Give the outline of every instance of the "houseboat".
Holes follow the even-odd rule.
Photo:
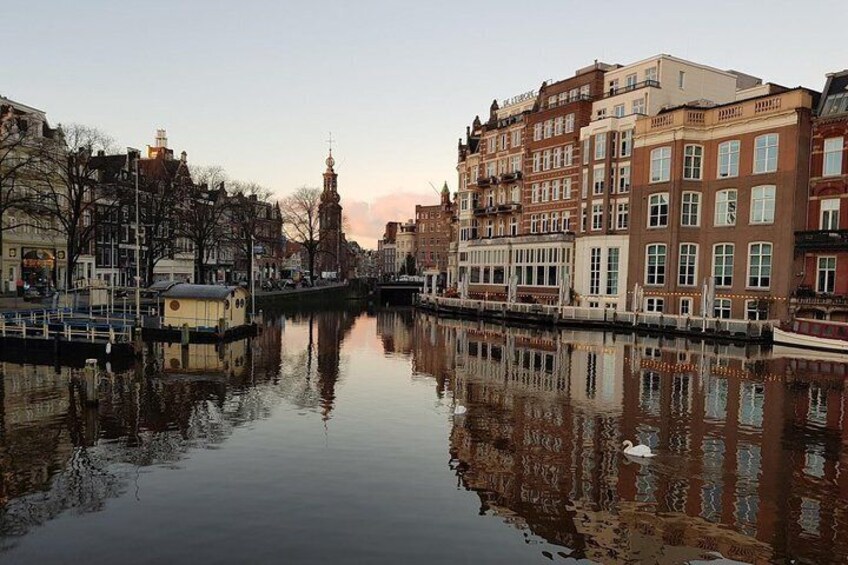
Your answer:
[[[798,318],[787,324],[773,329],[773,342],[778,345],[789,346],[795,348],[809,349],[826,352],[843,354],[848,355],[848,323],[823,320]]]

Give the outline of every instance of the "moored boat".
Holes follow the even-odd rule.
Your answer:
[[[781,345],[848,355],[848,323],[830,321],[799,318],[784,326],[773,328],[773,343]]]

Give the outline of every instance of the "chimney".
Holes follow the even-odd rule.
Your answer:
[[[155,147],[160,148],[166,148],[168,144],[167,141],[166,129],[156,129]]]

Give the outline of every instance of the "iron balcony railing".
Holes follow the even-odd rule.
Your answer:
[[[810,231],[801,231],[795,232],[795,244],[797,249],[802,250],[814,250],[818,249],[825,250],[838,250],[840,249],[848,251],[848,230],[812,230]]]

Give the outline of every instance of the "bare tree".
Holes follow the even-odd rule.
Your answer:
[[[95,235],[95,217],[98,207],[116,206],[119,198],[115,191],[97,182],[97,171],[92,162],[92,156],[101,151],[105,153],[115,152],[115,143],[112,138],[97,128],[78,124],[72,124],[61,129],[58,134],[60,146],[53,151],[48,152],[40,167],[37,211],[47,215],[55,221],[56,228],[66,240],[67,258],[66,289],[71,287],[80,256],[89,250]]]
[[[319,208],[322,189],[304,186],[298,189],[292,194],[283,199],[280,203],[283,225],[283,230],[288,239],[299,244],[306,250],[308,259],[310,279],[314,280],[315,259],[319,251],[320,241]]]
[[[3,236],[7,230],[13,230],[21,226],[34,224],[31,214],[38,212],[34,208],[34,192],[39,183],[38,178],[49,152],[55,149],[55,141],[44,135],[45,130],[39,116],[16,110],[13,106],[9,105],[0,110],[0,176],[0,249],[3,249]]]
[[[206,258],[210,251],[214,251],[215,247],[231,237],[231,227],[228,223],[229,204],[225,188],[226,175],[222,168],[216,166],[195,168],[196,184],[188,189],[183,205],[177,208],[176,235],[187,239],[193,246],[195,258],[195,282],[202,284],[206,279]]]
[[[177,170],[173,172],[165,169],[158,171],[148,171],[140,179],[141,186],[140,221],[145,226],[147,250],[145,270],[148,283],[153,281],[155,267],[161,260],[180,250],[176,239],[180,217],[180,209],[185,206],[192,192],[192,180],[184,160],[179,162]]]
[[[274,212],[270,210],[269,201],[271,192],[257,183],[251,182],[232,181],[229,185],[229,190],[231,195],[229,215],[234,226],[229,236],[233,247],[239,255],[247,259],[248,281],[253,277],[256,247],[260,246],[264,249],[270,249],[279,239],[280,233],[274,234],[272,218],[265,217],[267,212]]]

